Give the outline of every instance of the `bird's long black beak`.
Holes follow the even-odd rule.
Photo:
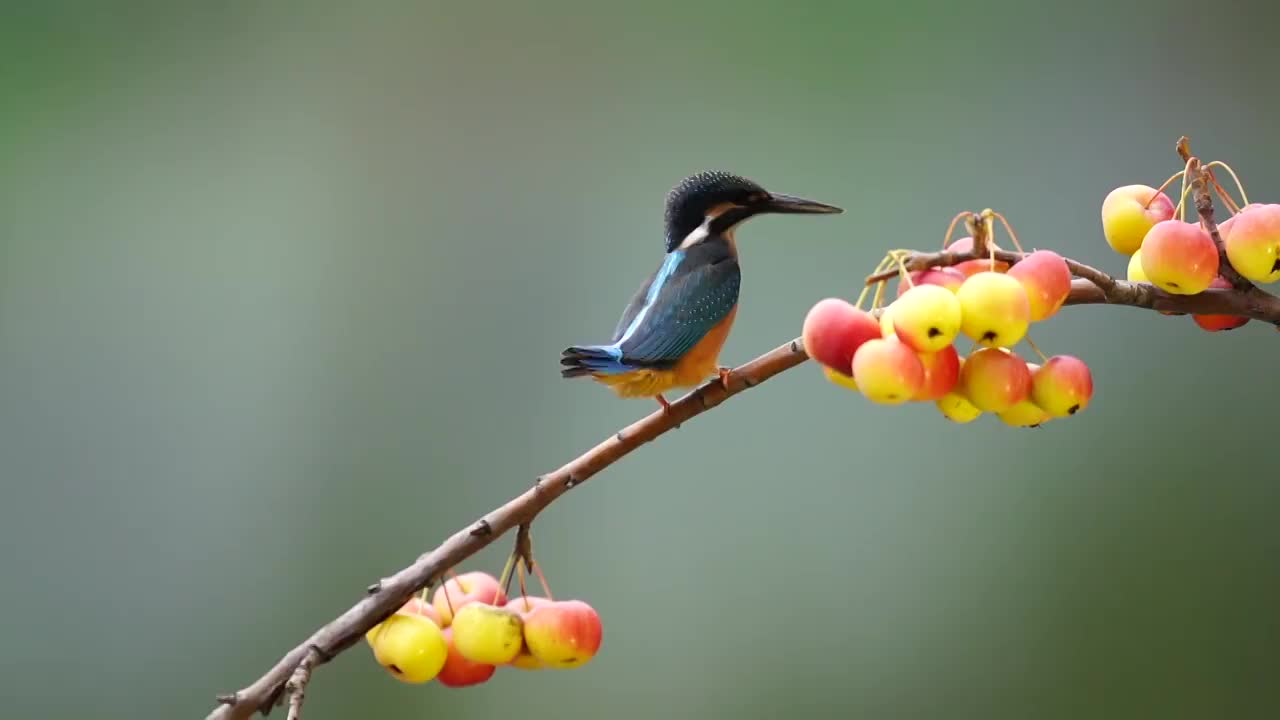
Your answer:
[[[759,212],[777,214],[838,214],[843,212],[842,208],[790,195],[771,193],[768,199],[762,203]]]

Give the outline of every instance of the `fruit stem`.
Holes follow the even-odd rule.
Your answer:
[[[525,565],[522,557],[517,561],[516,570],[521,595],[524,605],[524,610],[526,613],[529,609],[529,604],[527,598],[527,592],[525,574]]]
[[[955,228],[961,219],[970,214],[968,211],[962,211],[952,218],[949,224],[943,240],[942,249],[945,250],[949,245],[951,236]]]
[[[994,211],[990,211],[994,216],[995,218],[999,219],[1008,234],[1016,250],[1025,257],[1026,253],[1020,244],[1015,233],[1007,219],[1000,213]]]
[[[1181,177],[1185,177],[1185,169],[1174,174],[1160,186],[1156,190],[1143,206],[1143,211],[1147,210],[1155,199],[1157,197],[1175,180]]]
[[[873,277],[883,272],[892,262],[892,255],[886,255],[876,267],[872,274],[867,277]],[[858,309],[861,309],[862,305],[866,298],[867,293],[869,292],[872,285],[864,283],[864,286],[855,304]]]
[[[1232,215],[1240,214],[1240,206],[1237,205],[1234,200],[1220,184],[1216,180],[1210,171],[1209,178],[1215,194],[1223,203]]]
[[[451,596],[448,587],[448,582],[444,582],[441,586],[446,600],[446,604],[449,609],[451,616],[457,614],[451,600]],[[461,583],[457,578],[457,576],[451,568],[448,572],[452,575],[454,580],[459,583],[458,584],[461,589]]]
[[[1028,345],[1040,358],[1042,362],[1047,362],[1048,358],[1034,342],[1029,334],[1024,336],[1024,339]]]
[[[1212,168],[1216,166],[1221,167],[1229,173],[1232,177],[1242,198],[1242,207],[1249,204],[1248,198],[1242,183],[1233,169],[1223,161],[1212,161],[1206,165],[1206,168]]]
[[[895,251],[895,257],[899,270],[900,276],[907,285],[908,289],[915,288],[914,284],[906,267],[904,260],[909,254],[903,252]]]
[[[504,593],[509,593],[509,588],[513,570],[516,560],[516,553],[513,551],[508,557],[505,564],[499,579],[499,585],[503,590]]]
[[[1180,221],[1185,222],[1185,211],[1186,213],[1185,200],[1186,196],[1190,188],[1188,182],[1189,174],[1194,158],[1189,158],[1186,162],[1182,175],[1182,179],[1179,203],[1177,207],[1177,211]]]
[[[538,563],[534,562],[530,568],[536,575],[541,585],[548,600],[554,600],[552,592],[542,572]]]
[[[872,302],[871,310],[874,311],[880,307],[887,284],[887,280],[881,280],[875,284],[875,291]]]

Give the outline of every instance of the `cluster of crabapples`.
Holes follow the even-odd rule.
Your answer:
[[[1231,283],[1221,276],[1220,257],[1214,238],[1200,224],[1186,221],[1185,180],[1182,200],[1176,205],[1163,189],[1185,172],[1178,172],[1159,189],[1138,183],[1115,188],[1105,198],[1100,212],[1106,241],[1118,253],[1129,256],[1127,279],[1133,282],[1150,283],[1173,295],[1195,295],[1211,288],[1231,288]],[[1240,276],[1257,283],[1270,283],[1280,280],[1280,204],[1250,204],[1240,186],[1243,208],[1214,181],[1214,189],[1232,215],[1217,227],[1228,262]],[[1247,323],[1249,318],[1227,315],[1193,315],[1194,322],[1203,329],[1212,332],[1235,329]],[[1208,165],[1222,167],[1234,177],[1234,172],[1220,161]]]
[[[1050,250],[1036,250],[1011,265],[991,259],[971,260],[955,266],[900,273],[897,298],[884,309],[867,311],[842,299],[829,298],[816,303],[803,323],[803,339],[806,350],[833,383],[856,390],[873,402],[889,405],[931,401],[947,419],[967,424],[987,412],[1014,427],[1037,427],[1050,420],[1076,414],[1089,404],[1094,390],[1090,368],[1075,356],[1061,355],[1045,358],[1042,364],[1028,363],[1011,348],[1026,338],[1029,326],[1057,314],[1070,292],[1072,276],[1065,259]],[[946,248],[956,252],[972,251],[972,238],[961,238]],[[962,358],[954,344],[967,337],[974,349]]]
[[[498,580],[488,573],[473,571],[452,577],[435,592],[430,603],[419,597],[410,598],[396,613],[368,631],[366,639],[377,662],[395,678],[414,685],[434,681],[451,688],[479,685],[492,679],[498,667],[507,666],[525,670],[578,668],[594,658],[602,642],[602,625],[598,613],[582,600],[554,600],[547,597],[523,596],[509,599]]]

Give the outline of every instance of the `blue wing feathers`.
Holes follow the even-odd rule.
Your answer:
[[[737,302],[740,285],[740,271],[736,258],[725,243],[709,241],[695,246],[687,252],[677,251],[668,254],[663,264],[635,295],[617,326],[611,344],[574,346],[564,350],[561,360],[563,378],[594,374],[617,374],[643,368],[670,368],[730,313]]]

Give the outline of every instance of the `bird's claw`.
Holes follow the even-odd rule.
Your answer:
[[[732,373],[732,368],[722,367],[718,369],[720,381],[723,388],[726,392],[730,390],[729,385]]]
[[[664,413],[669,413],[671,409],[671,403],[665,399],[665,397],[661,394],[656,395],[656,399],[662,407]]]

